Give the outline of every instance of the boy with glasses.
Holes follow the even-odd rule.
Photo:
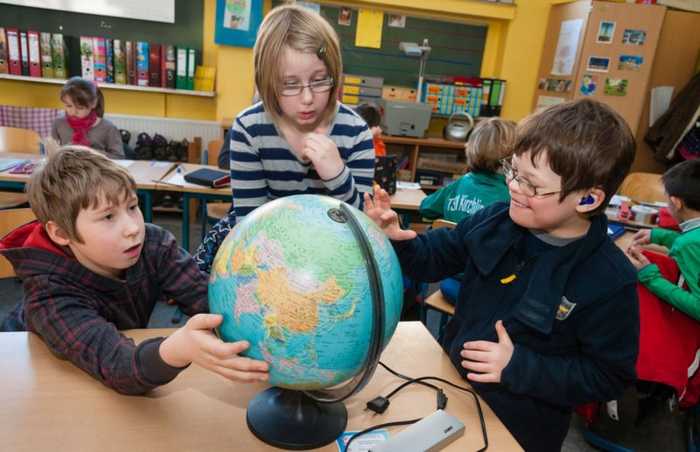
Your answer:
[[[338,37],[332,27],[318,14],[295,5],[283,5],[272,10],[261,24],[254,49],[255,82],[262,101],[242,111],[235,120],[231,132],[231,185],[233,193],[232,208],[228,215],[216,224],[193,255],[203,271],[209,272],[216,252],[231,228],[254,209],[273,199],[296,194],[317,194],[331,196],[359,208],[363,205],[361,192],[370,192],[373,180],[375,153],[371,134],[365,122],[353,110],[337,101],[338,81],[343,71]]]
[[[517,130],[513,157],[505,171],[511,198],[510,204],[494,204],[464,219],[453,229],[436,229],[424,235],[401,229],[386,192],[376,189],[374,198],[365,197],[365,211],[392,239],[404,272],[415,280],[434,281],[462,271],[461,287],[454,317],[450,320],[442,344],[457,369],[483,397],[526,451],[559,451],[566,436],[573,407],[587,402],[614,400],[635,378],[639,325],[635,271],[621,250],[608,238],[604,209],[629,170],[634,157],[635,141],[625,121],[610,108],[594,100],[585,99],[553,106],[522,121]]]

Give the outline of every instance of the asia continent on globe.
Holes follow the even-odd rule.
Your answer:
[[[299,390],[316,390],[336,385],[349,379],[361,371],[371,341],[373,310],[370,280],[362,250],[348,223],[332,213],[338,211],[341,201],[330,197],[315,195],[297,195],[274,200],[256,209],[231,231],[217,252],[212,268],[209,285],[210,312],[222,314],[224,319],[217,333],[227,342],[246,340],[251,344],[245,355],[270,363],[270,385]],[[384,234],[363,212],[348,206],[368,239],[378,268],[385,304],[382,346],[386,346],[396,328],[401,313],[403,288],[400,265],[391,244]]]

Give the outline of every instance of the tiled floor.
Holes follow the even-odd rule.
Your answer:
[[[633,393],[627,401],[622,404],[620,412],[623,418],[621,422],[602,422],[600,430],[605,431],[608,438],[615,438],[624,446],[639,451],[684,451],[683,426],[684,416],[677,413],[670,414],[661,401],[639,426],[634,426],[632,421],[636,413],[636,400]],[[0,280],[0,319],[4,318],[6,314],[22,296],[22,289],[19,281],[12,279]],[[569,433],[561,451],[568,452],[584,452],[597,450],[586,443],[583,437],[584,427],[579,417],[574,416]],[[148,327],[172,327],[182,323],[186,320],[181,318],[179,323],[172,323],[176,313],[172,306],[158,305],[152,316]],[[155,214],[155,223],[169,230],[180,240],[180,220],[176,214]],[[434,336],[437,336],[439,317],[434,310],[428,313],[427,326]],[[197,224],[193,224],[191,230],[191,245],[193,251],[200,241],[201,227]]]

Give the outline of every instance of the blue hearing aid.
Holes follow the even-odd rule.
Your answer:
[[[595,203],[595,198],[590,194],[588,194],[588,195],[582,198],[581,199],[579,205],[590,205]]]

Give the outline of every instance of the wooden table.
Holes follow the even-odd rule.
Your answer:
[[[128,451],[168,452],[183,451],[250,451],[280,450],[262,443],[248,429],[245,421],[247,404],[266,385],[233,383],[196,366],[191,366],[169,384],[156,389],[146,396],[123,396],[106,387],[69,363],[58,359],[51,354],[38,336],[30,333],[0,333],[0,384],[0,451],[29,452],[52,450],[117,452]],[[381,416],[363,410],[367,401],[379,395],[384,395],[403,382],[379,367],[368,386],[345,402],[349,415],[348,430],[356,431],[375,424],[424,416],[435,411],[435,390],[418,385],[411,385],[392,397],[389,409]],[[465,386],[447,356],[420,322],[401,322],[382,359],[388,365],[398,371],[413,376],[435,375]],[[472,396],[437,382],[444,389],[449,399],[446,411],[456,416],[465,423],[465,434],[445,449],[449,451],[472,451],[483,447],[483,441],[475,404]],[[514,451],[522,449],[487,405],[482,400],[490,451]],[[125,333],[138,342],[146,338],[170,334],[173,329],[157,330],[132,330]],[[334,444],[320,450],[338,451]],[[404,427],[397,427],[390,430],[393,435]]]

